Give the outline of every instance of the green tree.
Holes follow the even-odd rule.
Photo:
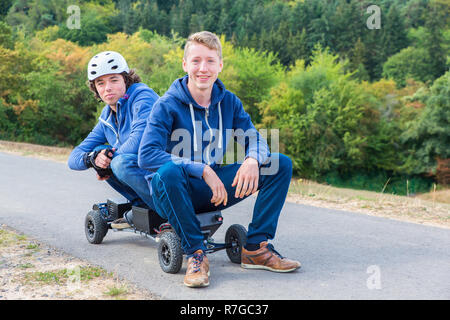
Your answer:
[[[95,12],[89,12],[82,15],[81,18],[81,29],[68,29],[66,25],[64,25],[60,28],[58,33],[59,37],[70,41],[75,42],[83,46],[87,46],[98,43],[105,42],[107,38],[107,34],[109,33],[109,28],[107,22],[99,17]]]
[[[366,63],[366,49],[363,42],[362,42],[360,37],[358,39],[354,46],[350,51],[348,55],[349,55],[349,66],[350,70],[356,70],[355,77],[360,80],[364,80],[369,81],[370,77],[365,67]]]
[[[291,34],[287,41],[287,48],[289,59],[289,63],[290,65],[294,64],[296,60],[304,60],[307,62],[309,62],[311,52],[307,44],[307,37],[306,30],[302,28],[301,32],[299,31],[295,34]]]
[[[22,0],[16,0],[13,4],[8,13],[6,20],[11,26],[18,27],[20,26],[25,28],[28,33],[32,34],[37,30],[41,30],[51,26],[63,23],[67,19],[67,15],[66,11],[68,6],[72,4],[69,0],[34,0],[30,1]]]
[[[269,98],[259,104],[263,116],[262,123],[266,128],[280,128],[280,149],[293,158],[294,172],[308,178],[317,178],[330,171],[337,170],[344,172],[360,169],[374,168],[375,164],[369,161],[372,156],[369,151],[369,138],[374,132],[373,126],[377,121],[376,113],[373,109],[373,98],[364,91],[363,87],[350,78],[351,74],[345,72],[347,62],[338,62],[338,56],[333,55],[319,48],[315,49],[311,65],[305,68],[303,61],[298,61],[279,86],[273,88]]]
[[[428,52],[426,49],[409,47],[402,50],[398,53],[390,57],[383,66],[383,77],[394,79],[399,86],[406,86],[406,80],[411,78],[423,82],[432,81],[434,77],[429,71],[431,67],[430,62],[430,57]]]
[[[361,38],[364,28],[365,20],[363,19],[363,15],[358,3],[354,1],[336,1],[337,4],[336,11],[331,14],[329,18],[332,22],[333,26],[331,32],[333,35],[331,43],[327,44],[337,53],[341,56],[346,56],[350,50],[354,47],[357,40]]]
[[[409,45],[403,16],[400,13],[398,8],[396,4],[392,4],[389,9],[383,21],[382,31],[381,38],[381,52],[379,53],[381,56],[381,61],[386,61],[389,57],[398,52]]]
[[[273,29],[265,36],[261,37],[261,48],[270,52],[276,53],[281,63],[286,66],[291,63],[291,59],[288,42],[289,43],[291,42],[288,40],[292,38],[292,33],[290,32],[286,21],[285,21],[280,24],[279,29]]]
[[[227,68],[220,76],[229,90],[235,93],[242,101],[245,109],[250,115],[254,123],[260,123],[261,119],[257,105],[261,101],[268,96],[271,87],[275,86],[280,80],[283,74],[283,68],[273,53],[260,52],[247,48],[234,48],[228,43],[223,43],[224,47],[224,69]]]
[[[419,99],[425,103],[425,107],[419,117],[407,123],[405,132],[401,136],[402,141],[408,154],[407,159],[402,169],[409,173],[414,173],[418,174],[425,173],[436,173],[436,158],[446,159],[450,158],[450,72],[446,72],[442,77],[438,78],[428,92],[420,95]]]
[[[0,19],[1,19],[6,16],[8,12],[14,1],[15,0],[4,0],[0,2]]]
[[[119,31],[119,26],[116,27],[114,18],[119,13],[111,1],[104,1],[106,2],[101,4],[93,2],[88,2],[81,6],[81,29],[68,29],[66,23],[60,24],[59,34],[61,38],[80,44],[78,45],[86,46],[106,41],[107,37],[107,34],[111,34]]]
[[[12,30],[10,26],[4,22],[0,20],[0,46],[7,49],[13,49],[14,45],[14,41],[12,37]]]
[[[444,28],[449,29],[449,22],[448,13],[450,9],[450,3],[447,1],[430,1],[425,27],[427,31],[427,36],[425,39],[425,47],[428,51],[428,54],[430,58],[430,67],[428,71],[433,77],[434,80],[444,74],[446,70],[446,59],[448,54],[445,50],[444,45],[444,39],[443,32]]]
[[[23,0],[15,1],[9,10],[6,18],[6,22],[11,26],[21,26],[27,30],[32,30],[33,26],[29,19],[27,15],[29,10],[31,9],[31,5],[29,1]]]
[[[384,57],[380,53],[382,50],[381,42],[380,41],[383,30],[381,29],[375,29],[371,30],[367,30],[363,38],[361,39],[364,45],[365,51],[365,56],[364,54],[365,62],[365,68],[369,75],[371,80],[380,80],[382,73],[382,66],[385,61],[383,61]]]
[[[422,26],[425,24],[426,18],[427,5],[430,0],[412,0],[407,2],[403,8],[402,13],[405,17],[405,23],[407,28],[417,28]]]
[[[179,4],[179,0],[157,0],[157,4],[159,8],[167,13],[168,13],[173,6],[177,6]]]
[[[205,30],[207,30],[214,33],[219,33],[217,26],[217,22],[219,21],[221,10],[221,2],[216,0],[208,0],[205,9],[207,14],[204,15],[204,24]]]
[[[140,2],[137,6],[137,19],[141,28],[153,31],[163,35],[168,33],[170,31],[169,24],[168,15],[166,11],[159,9],[158,5],[158,1],[154,0],[148,0],[150,1]]]

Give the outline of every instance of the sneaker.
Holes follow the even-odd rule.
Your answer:
[[[184,280],[184,284],[189,287],[204,287],[209,285],[209,276],[210,274],[209,269],[209,262],[207,257],[202,250],[197,250],[192,257],[191,256],[188,260],[186,274]]]
[[[125,218],[120,218],[118,219],[117,219],[112,222],[111,223],[111,228],[116,229],[122,229],[131,228],[131,226],[127,221]]]
[[[301,267],[300,262],[291,260],[283,257],[275,250],[273,246],[266,241],[260,243],[260,249],[253,251],[249,251],[242,247],[241,262],[241,267],[249,269],[262,269],[271,271],[276,272],[290,272],[295,270]]]

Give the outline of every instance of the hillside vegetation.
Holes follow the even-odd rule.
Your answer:
[[[69,29],[68,24],[73,13],[67,10],[73,3],[68,0],[4,0],[0,7],[0,139],[54,146],[70,147],[79,143],[91,130],[103,105],[96,101],[86,85],[86,64],[94,54],[104,50],[120,51],[146,84],[162,95],[176,78],[185,75],[180,65],[185,37],[195,31],[208,30],[221,35],[224,54],[224,69],[220,76],[227,88],[238,95],[258,128],[279,129],[280,151],[292,157],[296,176],[338,186],[372,190],[405,195],[429,191],[437,184],[439,189],[450,183],[450,97],[449,50],[450,36],[449,19],[450,3],[445,0],[412,0],[371,2],[362,0],[306,0],[302,1],[230,0],[116,0],[77,1],[80,11],[80,29]],[[367,21],[374,14],[366,10],[373,3],[381,9],[380,29],[369,28]]]

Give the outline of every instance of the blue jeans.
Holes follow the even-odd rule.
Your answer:
[[[137,154],[120,154],[115,156],[114,157],[110,164],[113,174],[106,181],[112,188],[118,192],[136,206],[142,206],[142,202],[154,211],[155,209],[149,189],[147,180],[144,178],[147,171],[138,167],[137,158]],[[94,149],[99,150],[109,147],[110,146],[102,145]]]
[[[216,173],[223,183],[228,194],[228,202],[226,206],[222,204],[216,207],[211,201],[212,191],[203,179],[194,178],[189,176],[183,166],[169,162],[158,170],[152,179],[153,199],[156,210],[160,216],[168,220],[181,239],[181,244],[186,254],[190,255],[199,249],[205,250],[204,239],[196,214],[206,212],[225,209],[230,207],[246,198],[235,198],[235,187],[231,187],[234,178],[241,165],[236,163],[215,169]],[[289,157],[282,154],[272,154],[269,163],[261,166],[258,188],[259,192],[254,207],[252,220],[248,227],[247,242],[255,244],[274,238],[279,217],[287,195],[292,174],[292,163]],[[276,173],[269,175],[261,173],[262,167],[269,167],[274,159],[278,160],[279,167]]]

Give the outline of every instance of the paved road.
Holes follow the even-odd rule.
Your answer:
[[[450,299],[450,230],[368,216],[360,214],[289,203],[284,206],[274,246],[284,255],[301,260],[302,268],[294,273],[280,274],[259,270],[245,270],[229,261],[224,250],[210,255],[211,269],[211,286],[201,289],[191,289],[182,285],[186,263],[177,275],[163,273],[158,264],[156,243],[133,233],[109,232],[101,245],[90,245],[85,238],[83,225],[85,216],[93,203],[103,201],[108,197],[117,197],[107,184],[96,181],[93,171],[76,172],[69,170],[65,164],[8,154],[0,152],[0,222],[10,226],[57,248],[114,272],[164,298],[173,299],[442,299]],[[248,224],[255,199],[251,198],[224,212],[224,224],[217,232],[214,238],[222,240],[227,227],[234,223]]]

